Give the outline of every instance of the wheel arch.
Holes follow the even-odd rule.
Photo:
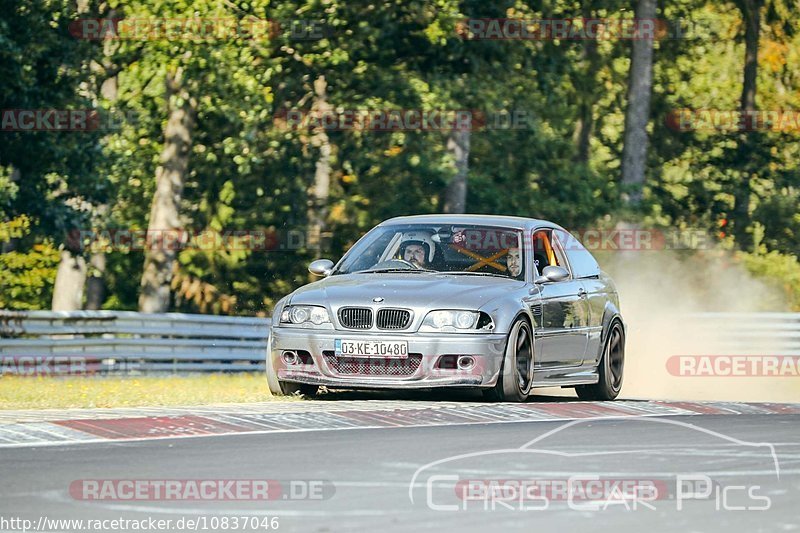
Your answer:
[[[623,338],[625,338],[627,334],[627,327],[617,306],[613,302],[608,301],[605,306],[602,323],[601,337],[600,341],[598,354],[596,354],[595,361],[599,363],[603,351],[605,346],[612,323],[616,321],[619,322],[623,330]]]
[[[531,340],[533,352],[534,364],[535,365],[538,352],[536,345],[536,337],[534,333],[534,322],[530,316],[530,309],[520,305],[518,309],[514,315],[509,314],[512,318],[505,323],[505,332],[503,333],[506,337],[506,344],[511,333],[513,325],[521,318],[527,322],[531,332]],[[499,377],[504,370],[505,358],[504,356],[497,367],[497,371],[482,387],[492,387],[496,384]],[[483,310],[486,312],[491,315],[491,311]]]
[[[520,316],[524,315],[533,330],[535,322],[533,319],[530,306],[516,298],[505,297],[501,299],[496,299],[481,306],[478,311],[486,313],[491,317],[494,322],[494,332],[506,334],[510,333],[512,326]]]

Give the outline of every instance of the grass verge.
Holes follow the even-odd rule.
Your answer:
[[[99,408],[186,405],[257,402],[279,399],[270,393],[263,373],[249,374],[216,374],[179,376],[111,377],[21,377],[5,376],[0,379],[0,410],[19,409],[76,408]],[[290,398],[280,397],[282,401]]]

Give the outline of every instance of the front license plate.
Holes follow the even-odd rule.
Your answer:
[[[335,356],[361,357],[404,358],[408,358],[408,348],[407,341],[362,341],[335,339]]]

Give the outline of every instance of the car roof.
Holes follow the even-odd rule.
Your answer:
[[[556,224],[545,220],[513,216],[497,215],[469,214],[431,214],[427,215],[420,215],[402,216],[389,219],[381,223],[381,225],[402,224],[462,224],[493,225],[503,227],[507,227],[531,229],[535,227],[546,226],[561,228]]]

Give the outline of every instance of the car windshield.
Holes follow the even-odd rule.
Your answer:
[[[430,225],[414,224],[382,226],[374,228],[347,253],[334,274],[397,272],[417,273],[442,272],[469,275],[492,275],[516,279],[523,279],[522,231],[518,229],[476,225]]]

